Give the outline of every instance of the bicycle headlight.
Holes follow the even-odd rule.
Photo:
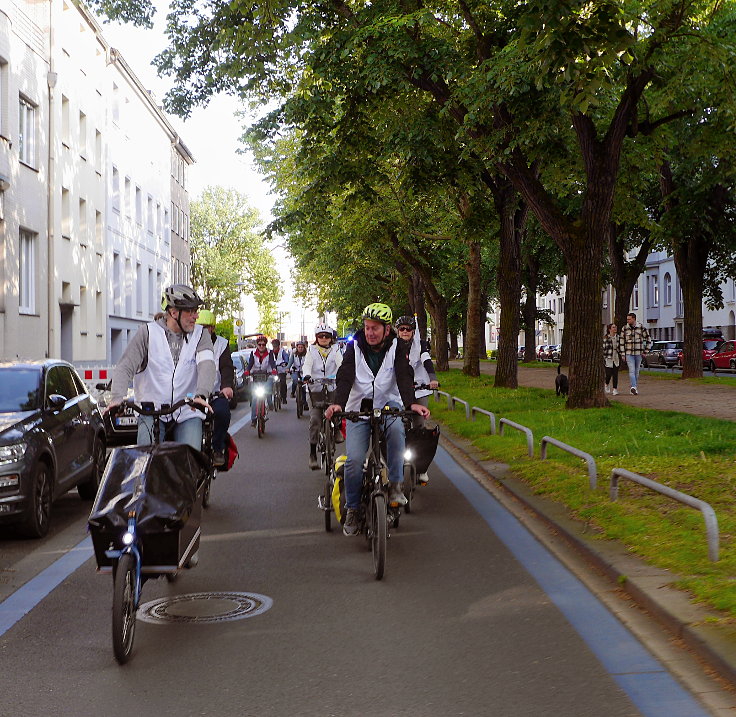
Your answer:
[[[264,387],[260,386],[259,386],[254,389],[254,391],[255,395],[260,398],[261,397],[265,396],[266,392]]]
[[[19,461],[25,453],[26,447],[25,442],[16,444],[4,446],[0,446],[0,464],[13,463]]]
[[[128,532],[127,532],[123,534],[122,539],[123,544],[127,546],[132,544],[134,537],[132,533]]]
[[[411,461],[413,457],[413,453],[411,449],[406,449],[404,453],[404,459],[408,461]]]

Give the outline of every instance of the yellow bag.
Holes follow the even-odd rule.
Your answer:
[[[344,476],[344,464],[347,459],[347,455],[340,455],[335,462],[335,481],[333,487],[331,499],[334,512],[340,524],[344,524],[345,516],[345,499]]]

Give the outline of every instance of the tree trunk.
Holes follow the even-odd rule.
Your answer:
[[[458,358],[459,353],[459,349],[458,345],[457,334],[453,331],[451,331],[449,337],[449,355],[450,359],[454,360]]]
[[[615,292],[614,307],[614,322],[620,329],[626,322],[626,316],[629,312],[630,301],[634,285],[646,266],[646,260],[652,246],[652,240],[650,236],[645,239],[639,249],[635,258],[628,262],[626,258],[625,237],[622,237],[619,228],[611,224],[609,236],[609,255],[613,279],[612,284]]]
[[[709,241],[699,237],[673,243],[673,256],[683,294],[684,309],[683,364],[682,379],[703,377],[702,302],[703,298],[704,276],[709,254]]]
[[[481,297],[480,302],[481,306],[478,329],[479,329],[479,357],[485,360],[488,356],[486,329],[488,315],[489,299],[488,295],[485,291],[481,291]]]
[[[470,240],[468,244],[468,257],[466,263],[466,269],[468,280],[467,308],[463,354],[463,374],[472,377],[478,377],[480,373],[479,354],[480,338],[479,334],[481,311],[481,258],[480,241]]]

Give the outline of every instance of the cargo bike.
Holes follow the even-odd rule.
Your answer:
[[[211,451],[212,420],[209,414],[203,424],[203,451],[198,451],[188,445],[162,440],[161,418],[187,406],[199,408],[190,397],[171,405],[156,409],[150,404],[126,402],[126,406],[140,415],[153,417],[153,444],[113,449],[107,464],[88,522],[99,572],[113,576],[112,637],[114,656],[120,664],[127,662],[132,652],[138,610],[143,585],[148,579],[165,577],[170,581],[174,581],[181,569],[195,566],[200,541],[202,510],[209,502],[211,482],[215,475]]]

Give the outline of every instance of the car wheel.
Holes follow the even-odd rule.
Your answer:
[[[51,470],[47,463],[40,461],[36,467],[33,477],[30,492],[28,498],[27,515],[22,527],[23,533],[29,537],[36,538],[43,538],[48,532],[50,519],[52,499]]]
[[[731,359],[729,363],[730,369],[733,370],[731,371],[736,370],[736,361],[732,359]]]
[[[645,358],[643,355],[641,364],[643,368],[648,368],[649,366],[646,357]]]
[[[93,466],[90,478],[77,485],[77,490],[82,500],[91,500],[95,498],[106,463],[106,450],[104,441],[98,437],[93,448]]]

